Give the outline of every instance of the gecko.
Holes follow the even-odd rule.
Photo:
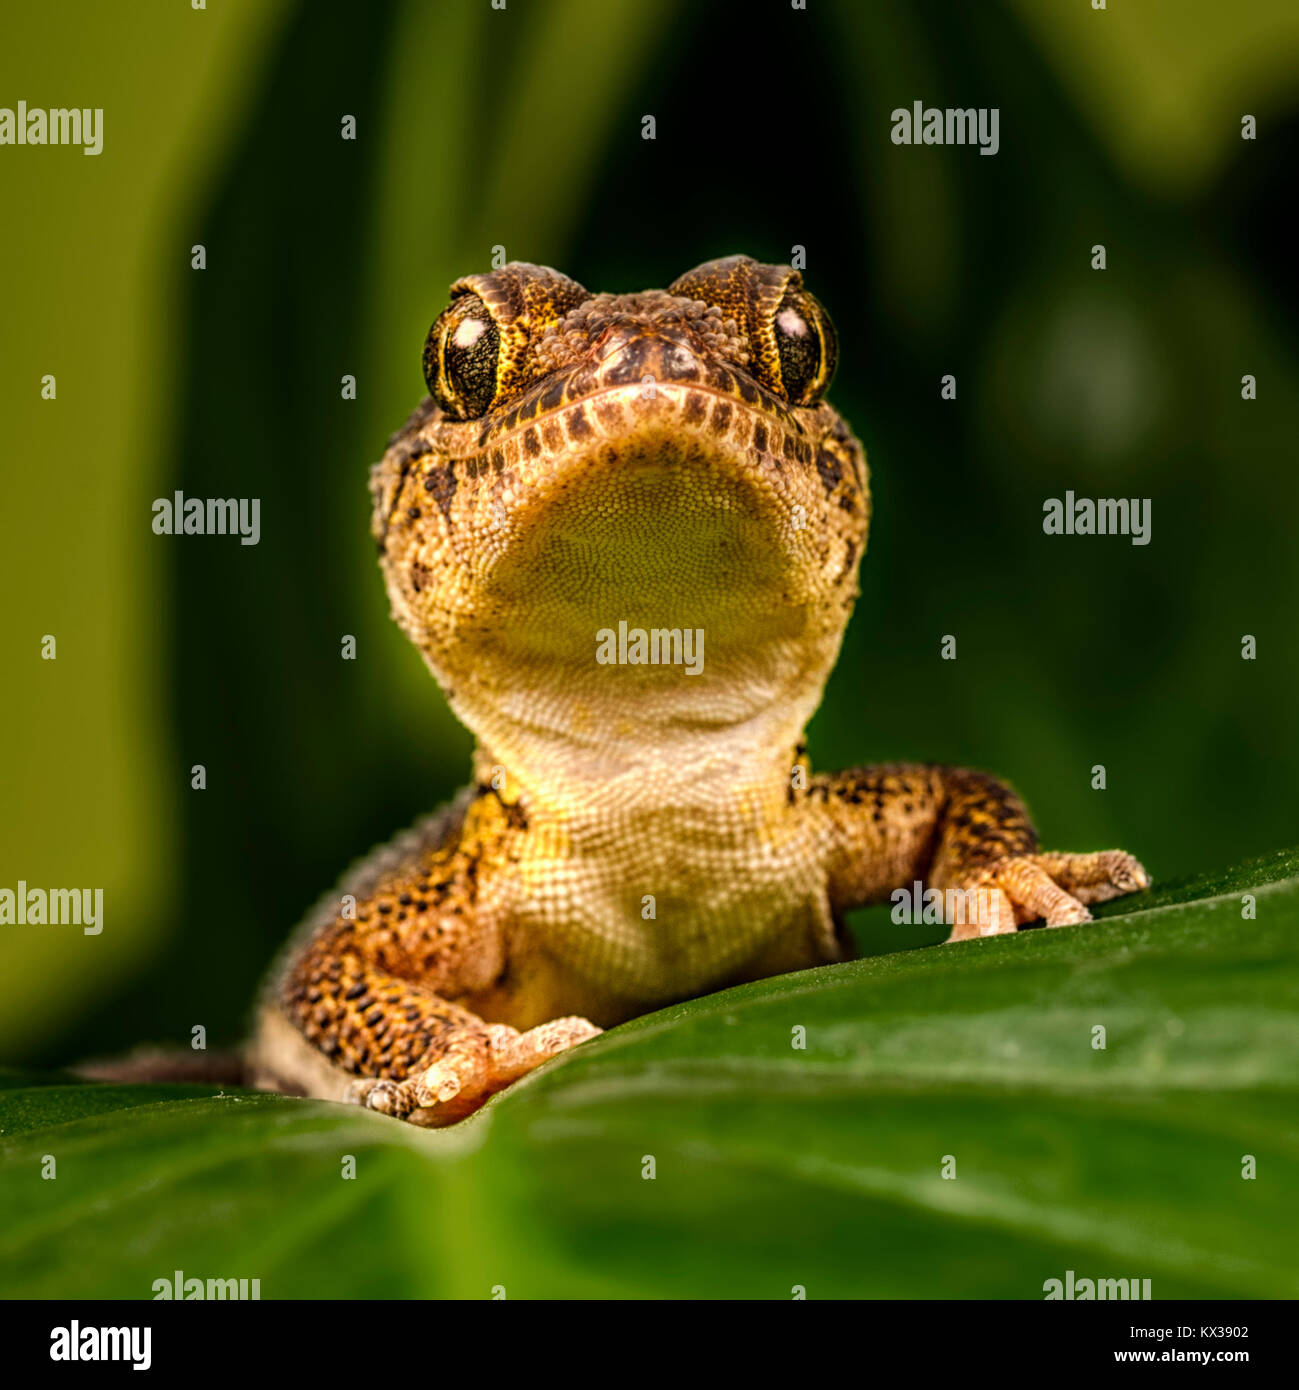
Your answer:
[[[844,915],[915,882],[971,899],[949,941],[1088,922],[1088,905],[1148,887],[1146,869],[1126,852],[1044,853],[1021,798],[1005,783],[979,770],[905,762],[814,774],[803,741],[853,610],[872,509],[864,448],[825,397],[837,364],[837,331],[797,269],[736,255],[699,265],[662,290],[594,294],[552,268],[517,262],[457,280],[422,349],[428,393],[371,471],[372,529],[393,614],[476,740],[471,785],[452,802],[361,861],[298,930],[272,971],[257,1012],[251,1056],[254,1085],[359,1105],[424,1127],[459,1121],[545,1061],[636,1015],[731,985],[846,959],[853,953]]]

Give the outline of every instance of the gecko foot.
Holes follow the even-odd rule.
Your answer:
[[[362,1078],[350,1084],[344,1100],[422,1126],[438,1126],[456,1121],[478,1109],[492,1096],[551,1057],[603,1031],[578,1016],[551,1020],[522,1033],[507,1025],[495,1024],[459,1033],[439,1042],[404,1080]]]
[[[957,922],[947,940],[954,941],[1015,931],[1023,923],[1042,919],[1048,927],[1071,925],[1092,920],[1087,903],[1101,902],[1149,887],[1149,874],[1131,854],[1112,850],[1089,853],[1052,853],[1009,856],[989,866],[963,887],[974,890],[973,910],[964,922]]]

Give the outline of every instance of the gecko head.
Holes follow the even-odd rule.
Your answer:
[[[759,700],[789,696],[776,672],[798,667],[819,693],[855,598],[870,509],[863,451],[825,396],[834,372],[838,342],[828,315],[792,269],[734,256],[700,265],[663,290],[597,295],[549,268],[517,263],[457,281],[425,344],[423,363],[430,396],[394,440],[373,475],[374,527],[396,616],[452,692],[510,682],[534,695],[549,687],[578,691],[609,676],[597,660],[599,634],[619,631],[703,631],[712,679]],[[624,691],[679,685],[682,672],[649,664],[624,680]],[[692,697],[708,682],[686,682]]]

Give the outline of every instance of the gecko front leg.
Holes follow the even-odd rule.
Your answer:
[[[318,936],[285,981],[282,1008],[309,1044],[335,1067],[350,1077],[338,1097],[422,1125],[440,1125],[459,1119],[480,1107],[488,1098],[562,1050],[597,1034],[601,1029],[577,1017],[553,1019],[523,1032],[504,1024],[490,1023],[421,982],[374,963],[375,945],[357,934],[351,923],[340,923],[335,931]],[[438,927],[420,932],[426,942]]]
[[[937,890],[966,890],[971,912],[953,926],[949,941],[1014,931],[1023,923],[1041,919],[1050,927],[1091,921],[1088,905],[1149,887],[1149,875],[1132,855],[1116,850],[1087,853],[1043,853],[1023,803],[1010,787],[985,773],[941,766],[898,764],[850,770],[812,779],[807,800],[824,829],[831,905],[837,912],[885,900],[892,891],[918,880]]]
[[[480,881],[499,858],[502,807],[491,795],[472,803],[464,820],[451,823],[436,843],[403,845],[381,852],[382,870],[349,887],[335,915],[321,920],[291,957],[264,1008],[254,1049],[254,1069],[260,1084],[358,1104],[420,1125],[434,1126],[460,1119],[548,1058],[602,1031],[582,1017],[558,1017],[524,1030],[486,1020],[458,1000],[482,990],[506,970],[506,952],[494,915],[479,900]]]

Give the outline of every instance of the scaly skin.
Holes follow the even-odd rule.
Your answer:
[[[952,938],[1089,920],[1086,904],[1147,886],[1144,869],[1124,852],[1042,855],[1022,803],[1007,786],[980,772],[907,764],[812,777],[801,745],[852,609],[871,508],[863,449],[823,395],[834,369],[834,329],[795,271],[734,257],[692,270],[665,292],[594,296],[554,271],[521,263],[459,281],[424,350],[431,392],[372,472],[373,527],[394,612],[476,739],[475,786],[444,812],[370,857],[302,929],[267,992],[254,1047],[260,1084],[355,1102],[425,1125],[457,1119],[553,1054],[649,1009],[738,982],[845,958],[844,912],[919,880],[939,889],[980,889]],[[703,632],[702,666],[598,662],[599,633],[627,627]]]

